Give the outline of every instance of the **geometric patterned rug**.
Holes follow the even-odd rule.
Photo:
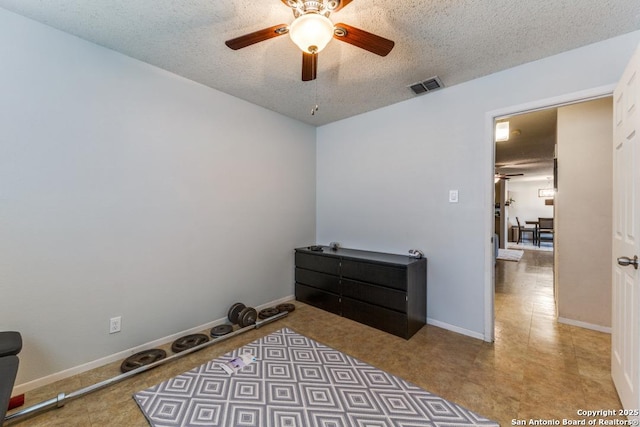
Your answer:
[[[346,426],[371,427],[394,426],[414,427],[421,426],[499,426],[497,422],[489,420],[397,377],[285,328],[264,337],[189,371],[133,395],[135,400],[151,425],[155,427],[176,426],[192,426],[331,427]],[[249,354],[256,360],[231,375],[222,367]]]

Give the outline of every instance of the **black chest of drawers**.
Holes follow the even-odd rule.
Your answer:
[[[406,256],[341,248],[334,250],[323,246],[323,252],[313,251],[307,248],[298,248],[295,252],[295,294],[297,300],[407,339],[413,335],[426,323],[426,274],[427,262],[425,258],[417,259]]]

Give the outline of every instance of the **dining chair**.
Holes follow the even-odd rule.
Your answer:
[[[528,227],[521,225],[521,224],[518,217],[516,217],[516,219],[518,230],[518,235],[517,244],[521,244],[520,243],[523,239],[525,233],[531,233],[532,240],[535,245],[536,241],[536,229],[532,227]]]
[[[553,244],[554,238],[554,218],[538,218],[538,235],[537,237],[538,247],[540,247],[541,241],[552,242]]]

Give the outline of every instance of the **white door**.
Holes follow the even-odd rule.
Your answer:
[[[638,410],[640,406],[640,274],[636,257],[640,254],[640,84],[640,46],[633,56],[614,92],[613,181],[613,267],[612,370],[612,377],[624,408]]]

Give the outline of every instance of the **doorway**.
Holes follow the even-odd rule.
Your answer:
[[[529,250],[553,248],[552,239],[545,239],[553,233],[543,233],[544,245],[538,245],[538,218],[554,218],[553,202],[554,198],[554,172],[557,130],[557,108],[553,107],[496,119],[495,168],[496,231],[498,235],[500,248],[519,251],[525,249]],[[505,131],[503,135],[498,135],[498,128]]]
[[[485,308],[485,341],[493,341],[495,336],[495,290],[494,249],[495,207],[495,165],[496,167],[494,121],[523,114],[559,108],[611,96],[614,86],[598,88],[568,95],[507,108],[486,113],[486,125],[485,129],[487,157],[490,159],[491,181],[487,183],[488,205],[486,210],[487,242],[491,242],[486,253],[485,258],[488,273],[485,277]],[[577,325],[586,327],[597,326],[584,323]],[[561,159],[558,163],[558,171],[562,168]],[[557,255],[554,255],[556,267],[558,262]],[[563,188],[560,182],[559,191]],[[561,244],[556,240],[556,245]]]
[[[613,104],[610,96],[508,118],[513,123],[526,123],[525,117],[549,112],[550,135],[547,141],[541,136],[536,138],[543,154],[545,143],[547,157],[538,161],[530,154],[536,151],[526,148],[526,141],[515,138],[509,142],[511,146],[522,145],[518,148],[509,148],[529,160],[524,162],[506,158],[506,162],[514,168],[519,166],[521,172],[509,180],[503,175],[513,210],[516,217],[515,199],[519,199],[530,210],[521,209],[519,213],[526,213],[521,222],[535,226],[534,241],[537,233],[537,246],[524,246],[523,251],[549,249],[548,245],[559,246],[558,250],[554,250],[552,288],[558,322],[609,332],[611,324],[611,251],[612,217],[613,165],[611,151],[613,128]],[[535,179],[534,169],[551,175],[556,164],[555,175],[562,178],[562,186],[551,185],[552,176],[547,176],[548,185],[539,179],[531,184],[526,181],[528,175]],[[496,165],[506,150],[497,142]],[[553,242],[541,242],[545,234],[551,235]],[[554,199],[545,198],[547,191]],[[558,193],[548,192],[557,187]],[[524,125],[521,134],[528,131]],[[549,200],[557,203],[546,205]],[[512,180],[513,186],[507,187]]]

